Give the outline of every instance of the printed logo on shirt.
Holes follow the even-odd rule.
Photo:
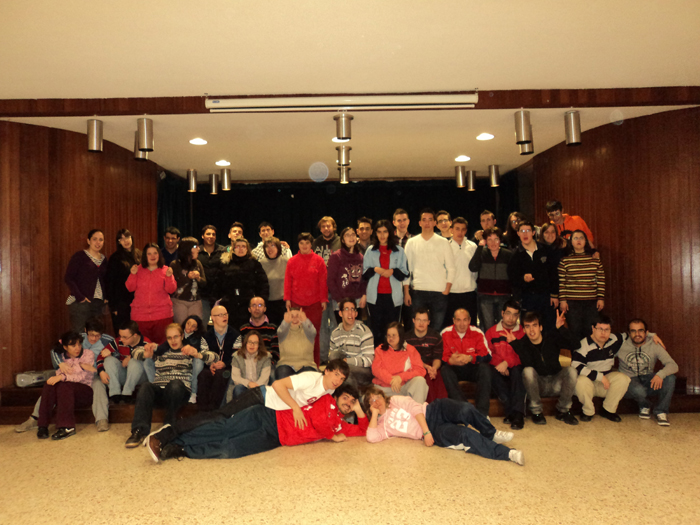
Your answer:
[[[408,429],[408,424],[411,417],[410,413],[403,409],[400,409],[389,412],[389,417],[387,422],[387,426],[392,429],[402,433],[407,433]]]

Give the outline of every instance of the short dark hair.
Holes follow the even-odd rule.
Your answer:
[[[129,331],[133,334],[140,334],[140,332],[139,327],[137,322],[132,320],[128,320],[130,321],[125,321],[118,329],[118,331],[124,330],[128,330]]]
[[[562,211],[563,207],[560,201],[556,200],[551,200],[546,203],[545,207],[547,212]]]
[[[104,237],[104,233],[103,230],[99,229],[93,229],[88,232],[87,239],[90,240],[94,234],[98,233],[98,232],[103,234]]]
[[[570,240],[567,246],[566,251],[566,255],[573,255],[576,253],[572,241],[575,234],[579,233],[583,235],[584,239],[584,253],[590,255],[594,254],[596,250],[591,247],[587,234],[583,230],[577,229],[571,233]]]
[[[408,216],[408,212],[405,210],[401,208],[397,208],[393,214],[392,219],[396,219],[396,216],[404,214]]]
[[[639,324],[643,324],[645,332],[649,330],[648,329],[646,321],[640,318],[635,318],[631,320],[630,320],[628,324],[628,331],[629,333],[629,328],[632,323]]]
[[[341,311],[343,310],[346,303],[351,303],[353,307],[357,307],[356,306],[355,300],[349,297],[344,297],[338,302],[339,310]]]
[[[308,232],[303,232],[298,235],[298,242],[300,242],[303,240],[313,243],[314,239],[314,237]]]
[[[266,221],[264,221],[260,223],[258,227],[258,231],[259,231],[264,227],[268,227],[274,230],[274,228],[272,224]]]
[[[517,231],[519,231],[521,227],[525,225],[531,227],[533,235],[536,233],[535,225],[534,225],[533,221],[532,221],[528,219],[521,219],[518,224]]]
[[[102,334],[105,332],[105,328],[103,320],[100,318],[95,316],[88,319],[85,324],[85,333],[92,331],[98,332]]]
[[[251,304],[251,303],[253,299],[257,298],[262,299],[263,303],[267,304],[266,300],[262,296],[258,295],[254,295],[249,301],[248,304],[249,309]]]
[[[413,319],[415,319],[418,314],[427,314],[430,320],[430,313],[428,308],[424,307],[420,307],[420,308],[413,309]]]
[[[152,248],[156,249],[159,257],[157,265],[159,269],[165,266],[165,261],[162,252],[157,243],[151,242],[146,244],[143,250],[142,255],[141,266],[144,268],[148,268],[148,260],[147,253],[148,249]]]
[[[495,214],[492,212],[488,210],[485,210],[481,212],[480,217],[486,215],[490,215],[494,220],[495,218]]]
[[[514,299],[511,298],[506,301],[503,306],[502,311],[502,312],[506,312],[507,308],[511,308],[517,310],[518,312],[521,310],[521,306],[519,302]]]
[[[605,324],[611,326],[612,326],[612,319],[607,315],[602,313],[602,312],[598,312],[595,316],[592,321],[593,321],[591,326],[594,327],[598,325],[599,324]]]
[[[384,341],[381,346],[381,349],[387,351],[389,350],[389,345],[387,340],[386,335],[389,329],[393,328],[397,330],[399,337],[399,349],[403,348],[405,341],[405,332],[403,326],[400,322],[395,321],[386,326],[385,332],[385,337]]]
[[[540,326],[542,325],[542,321],[541,314],[536,311],[527,311],[522,316],[522,321],[523,325],[527,323],[531,323],[537,321]]]
[[[344,394],[350,395],[354,398],[359,401],[360,398],[358,389],[351,383],[345,382],[334,391],[333,397],[338,399]]]
[[[444,210],[437,211],[436,218],[440,216],[441,215],[447,215],[448,219],[448,220],[452,220],[450,213]]]
[[[502,235],[503,235],[499,227],[494,226],[493,228],[487,229],[482,233],[482,237],[485,241],[489,236],[494,235],[496,235],[500,241],[501,239],[502,241]]]
[[[59,354],[65,356],[66,352],[64,347],[73,345],[80,342],[82,346],[83,336],[72,330],[69,330],[61,335],[57,344],[54,350]],[[82,354],[82,347],[81,349],[81,356]]]
[[[242,231],[244,231],[244,227],[242,223],[237,221],[230,226],[229,231],[230,232],[234,227],[238,227],[241,228]]]
[[[175,227],[171,226],[165,229],[164,234],[170,234],[174,235],[179,238],[181,237],[181,233],[179,229]]]
[[[468,221],[462,217],[458,217],[453,220],[452,221],[453,226],[456,224],[462,224],[466,227],[464,228],[468,228]]]
[[[334,359],[329,361],[326,367],[325,371],[338,371],[344,375],[347,380],[350,372],[349,370],[349,366],[345,360],[341,359]]]
[[[206,333],[206,330],[203,322],[201,317],[197,315],[190,315],[180,324],[183,330],[183,334],[184,334],[187,323],[190,319],[194,320],[197,324],[197,328],[194,333],[199,335],[203,338]]]
[[[370,225],[371,228],[373,223],[371,219],[365,216],[358,218],[357,223],[358,227],[359,227],[361,223],[366,223]]]
[[[203,237],[207,230],[211,229],[212,230],[216,233],[217,233],[217,228],[213,225],[210,224],[203,226],[201,232],[201,234]]]
[[[424,214],[428,214],[432,215],[434,221],[435,219],[436,221],[436,215],[435,211],[431,208],[424,208],[420,211],[419,216],[422,220],[422,215]]]

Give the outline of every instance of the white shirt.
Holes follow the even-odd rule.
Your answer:
[[[333,393],[334,389],[326,390],[323,385],[323,374],[318,372],[313,372],[309,371],[291,376],[293,388],[288,390],[289,393],[299,406],[302,407],[311,404],[324,395]],[[291,408],[283,401],[272,387],[266,387],[265,406],[274,410],[288,410]]]
[[[405,249],[410,275],[402,284],[411,284],[414,290],[425,291],[444,292],[447,283],[454,283],[455,273],[454,255],[448,241],[435,233],[427,242],[421,235],[414,236],[407,241]]]
[[[455,274],[450,293],[464,293],[476,291],[478,273],[470,271],[468,266],[477,248],[476,244],[464,238],[462,242],[461,247],[453,238],[449,242],[451,248],[453,253],[455,264]]]

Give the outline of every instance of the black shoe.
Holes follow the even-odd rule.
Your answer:
[[[73,435],[77,432],[74,427],[70,428],[64,427],[60,427],[51,437],[52,440],[61,440]]]
[[[145,434],[137,429],[132,431],[131,436],[126,440],[125,444],[126,448],[133,448],[137,447],[142,443],[146,436]]]
[[[132,395],[123,395],[119,396],[119,404],[134,404],[134,396]]]
[[[161,462],[168,459],[178,458],[177,459],[188,457],[183,447],[176,444],[170,443],[163,446],[160,451],[160,456],[159,458]]]
[[[558,412],[556,416],[555,415],[556,419],[570,425],[578,425],[579,421],[576,418],[569,410],[565,412]]]
[[[546,424],[546,420],[545,416],[541,413],[537,414],[532,414],[531,418],[534,424],[540,425],[544,425]]]
[[[512,415],[509,414],[509,415],[504,418],[503,421],[504,424],[507,424],[512,422]]]
[[[593,416],[589,416],[585,414],[582,413],[580,417],[580,420],[584,422],[590,422],[593,418]]]
[[[112,395],[114,396],[109,396],[109,404],[112,405],[117,405],[120,403],[121,397],[120,395]]]
[[[510,417],[510,421],[511,423],[510,428],[514,430],[521,430],[524,426],[524,415],[520,413],[515,413]]]
[[[616,422],[618,423],[622,421],[621,417],[615,413],[610,412],[606,410],[602,407],[601,410],[600,415],[610,420],[611,421]]]
[[[37,434],[37,438],[40,439],[48,439],[49,435],[48,427],[38,427]]]

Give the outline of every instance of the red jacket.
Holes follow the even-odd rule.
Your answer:
[[[174,276],[167,277],[166,273],[169,267],[165,266],[152,271],[139,265],[137,274],[130,273],[126,283],[126,288],[130,291],[135,293],[133,302],[131,304],[131,319],[135,321],[152,321],[174,317],[170,295],[176,291],[177,285]]]
[[[491,364],[495,366],[506,360],[508,369],[521,364],[520,358],[508,342],[501,321],[499,323],[493,326],[487,331],[485,336],[490,350],[492,354]],[[516,339],[521,339],[525,334],[523,328],[518,324],[512,332]]]
[[[390,347],[385,351],[380,344],[375,350],[372,366],[372,372],[374,376],[373,383],[383,387],[390,387],[391,380],[394,375],[399,375],[402,380],[402,385],[415,377],[424,377],[426,373],[421,357],[416,348],[409,344],[405,343],[404,350],[397,351]],[[408,371],[405,369],[409,365]]]
[[[482,331],[474,326],[470,326],[463,338],[460,338],[453,326],[444,329],[441,333],[443,341],[443,352],[442,361],[449,363],[450,356],[455,353],[473,356],[472,363],[490,362],[491,357],[491,353],[487,345],[486,340]]]
[[[331,439],[334,435],[342,433],[348,437],[365,436],[369,423],[367,417],[358,418],[358,425],[349,424],[344,420],[344,416],[339,411],[334,398],[330,395],[326,394],[312,404],[301,407],[308,424],[303,430],[295,427],[294,418],[292,410],[277,411],[276,414],[280,445],[291,446],[303,444],[325,439]]]
[[[316,303],[328,302],[327,275],[327,269],[323,258],[313,253],[309,254],[302,254],[298,253],[289,260],[286,267],[284,285],[284,300],[303,306],[309,306]]]

